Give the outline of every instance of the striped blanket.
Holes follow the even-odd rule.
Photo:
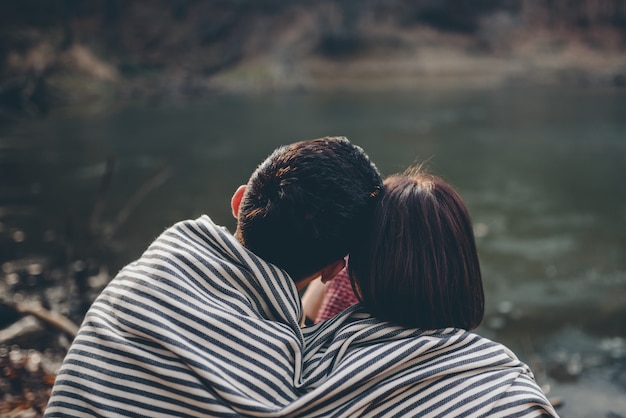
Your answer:
[[[181,222],[166,230],[138,260],[125,267],[99,296],[90,309],[56,379],[45,416],[125,416],[148,417],[252,416],[256,417],[299,416],[557,416],[534,381],[530,370],[503,346],[471,333],[454,329],[432,331],[406,330],[375,320],[357,304],[331,320],[306,329],[300,329],[301,304],[296,287],[286,273],[244,249],[231,234],[205,216],[193,221]]]

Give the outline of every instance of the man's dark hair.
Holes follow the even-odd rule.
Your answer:
[[[382,187],[382,179],[376,167],[361,148],[351,143],[344,137],[325,137],[296,143],[276,149],[251,175],[239,209],[236,236],[244,246],[265,260],[287,271],[296,283],[346,255],[361,231],[364,223],[370,215]]]
[[[380,319],[391,321],[411,328],[434,329],[451,327],[469,330],[478,326],[482,320],[484,312],[484,295],[479,261],[470,217],[461,198],[451,186],[438,177],[422,173],[414,173],[407,175],[395,175],[385,180],[384,190],[367,229],[368,236],[351,251],[348,266],[355,293],[372,314]]]

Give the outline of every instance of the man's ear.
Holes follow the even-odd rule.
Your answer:
[[[344,258],[336,261],[328,265],[321,270],[320,274],[322,283],[326,283],[331,280],[345,267],[346,263]]]
[[[231,199],[231,207],[233,216],[237,219],[238,219],[239,208],[243,197],[245,193],[246,189],[246,185],[242,185],[237,188]]]

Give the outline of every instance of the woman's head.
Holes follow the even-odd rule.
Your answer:
[[[430,329],[453,327],[470,330],[477,327],[482,320],[484,312],[484,296],[479,262],[470,217],[461,198],[452,187],[436,176],[417,172],[403,175],[395,175],[386,179],[382,198],[377,205],[372,223],[365,239],[350,253],[349,270],[357,294],[365,306],[377,317],[411,327]]]

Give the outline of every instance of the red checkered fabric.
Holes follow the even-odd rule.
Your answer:
[[[346,269],[344,268],[337,276],[330,281],[326,289],[323,301],[315,321],[317,323],[332,317],[341,312],[350,306],[358,302],[358,300],[352,289],[349,277]]]

